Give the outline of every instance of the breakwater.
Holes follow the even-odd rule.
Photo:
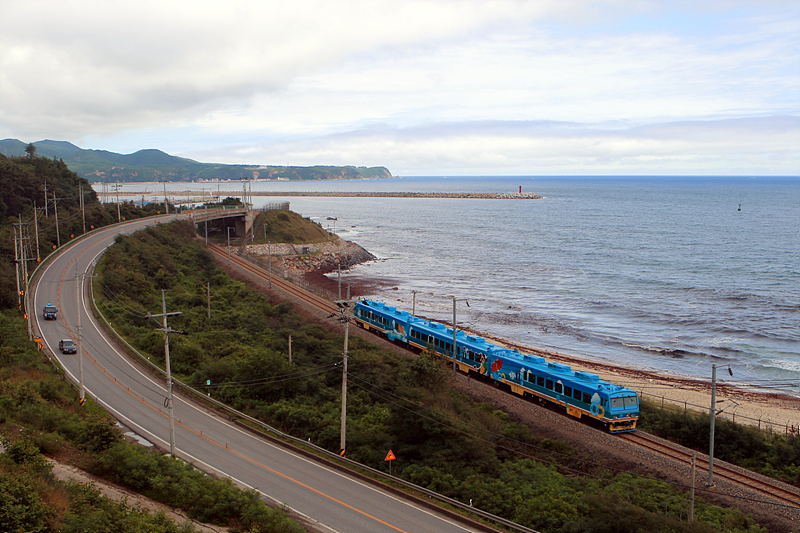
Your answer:
[[[489,193],[471,192],[347,192],[313,191],[248,191],[246,196],[287,197],[368,197],[391,198],[454,198],[477,199],[521,199],[526,200],[543,198],[539,194],[530,192]],[[243,191],[218,191],[210,198],[208,191],[187,191],[168,191],[167,195],[172,198],[177,197],[184,197],[212,199],[228,197],[242,197]],[[163,192],[151,191],[126,191],[124,196],[163,196]]]

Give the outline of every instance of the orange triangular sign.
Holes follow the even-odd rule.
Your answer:
[[[385,461],[391,461],[396,459],[396,458],[392,451],[390,449],[385,459]]]

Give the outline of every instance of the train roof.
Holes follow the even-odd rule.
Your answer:
[[[388,316],[395,316],[407,320],[410,318],[417,318],[405,311],[399,310],[394,307],[378,301],[368,300],[362,300],[356,303],[369,307],[374,311],[376,311]]]

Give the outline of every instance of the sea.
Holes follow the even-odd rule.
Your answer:
[[[770,389],[800,395],[800,177],[686,177],[638,176],[568,177],[410,177],[376,180],[292,182],[254,181],[248,187],[253,191],[519,192],[536,192],[544,198],[533,200],[431,198],[251,197],[255,207],[278,201],[290,201],[290,208],[373,253],[378,260],[351,268],[342,278],[374,279],[381,282],[373,298],[432,319],[452,321],[454,297],[458,327],[520,344],[607,363],[680,376],[710,379],[713,364],[727,381],[755,389]],[[151,190],[243,191],[239,182],[149,185]],[[143,190],[143,184],[125,184],[120,191]]]

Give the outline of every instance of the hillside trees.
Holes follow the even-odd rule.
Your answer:
[[[24,251],[21,255],[28,259],[28,273],[32,272],[36,265],[36,257],[45,258],[60,243],[66,243],[72,238],[92,229],[118,222],[117,205],[102,205],[87,180],[70,171],[63,162],[40,157],[19,157],[11,158],[0,155],[0,260],[0,309],[17,307],[15,260],[15,237],[22,240]],[[149,204],[143,208],[136,207],[133,203],[125,202],[119,206],[120,217],[128,219],[155,214],[161,207],[155,204]],[[84,208],[81,212],[81,198]]]

